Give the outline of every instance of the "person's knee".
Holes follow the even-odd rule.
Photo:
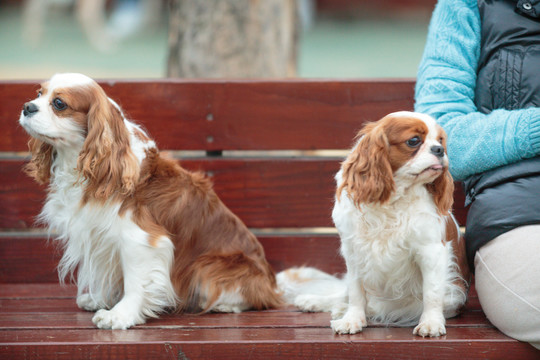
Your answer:
[[[475,261],[475,267],[476,271],[475,278],[476,289],[483,310],[490,322],[502,332],[511,337],[534,344],[540,344],[540,329],[538,325],[540,322],[540,308],[537,307],[537,302],[530,298],[530,294],[523,293],[521,284],[513,287],[514,283],[521,283],[524,280],[519,278],[519,272],[504,277],[498,276],[499,272],[495,272],[492,268],[493,264],[485,263],[481,250],[476,254]]]

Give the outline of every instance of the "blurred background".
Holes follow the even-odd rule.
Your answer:
[[[0,0],[0,79],[46,79],[56,72],[81,72],[95,78],[160,78],[169,76],[186,78],[225,77],[279,78],[286,77],[319,78],[360,78],[415,77],[425,42],[429,20],[436,0],[160,0]]]

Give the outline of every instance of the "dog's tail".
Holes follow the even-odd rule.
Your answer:
[[[346,307],[347,291],[345,280],[311,267],[295,267],[283,271],[277,274],[276,278],[279,290],[282,292],[284,300],[288,303],[296,306],[304,311],[315,312],[329,312],[337,316]]]

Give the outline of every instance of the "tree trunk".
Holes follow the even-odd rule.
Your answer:
[[[297,37],[298,33],[296,3],[294,0],[171,0],[171,6],[169,32],[169,51],[167,75],[171,77],[194,78],[208,78],[231,77],[239,78],[268,77],[288,77],[296,75],[297,50]]]

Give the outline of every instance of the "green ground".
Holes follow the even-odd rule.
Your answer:
[[[148,78],[163,77],[165,73],[167,45],[167,33],[165,25],[144,32],[121,43],[117,50],[105,55],[91,47],[73,17],[65,12],[50,13],[47,20],[43,38],[37,45],[31,45],[23,39],[21,10],[17,8],[0,6],[0,79],[37,79],[48,78],[52,73],[69,71],[82,72],[95,78]],[[425,40],[430,15],[404,18],[349,20],[319,20],[301,37],[299,53],[299,76],[309,78],[409,77],[415,77]]]

